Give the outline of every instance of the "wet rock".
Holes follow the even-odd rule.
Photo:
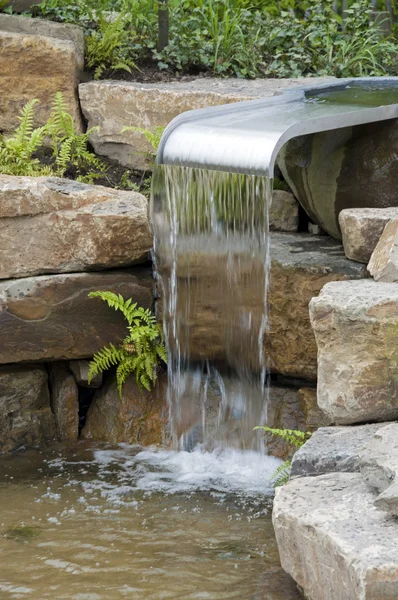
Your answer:
[[[0,325],[2,337],[0,348],[0,363],[31,361],[56,361],[90,357],[108,342],[117,343],[126,336],[126,324],[122,315],[112,310],[101,300],[87,298],[90,291],[107,290],[122,294],[126,298],[132,298],[140,305],[150,309],[152,305],[152,277],[149,269],[136,268],[132,270],[126,270],[96,273],[81,273],[40,276],[0,282]]]
[[[398,218],[388,222],[371,257],[368,267],[369,272],[376,281],[391,282],[398,282]]]
[[[297,232],[299,223],[299,206],[293,195],[289,192],[281,190],[274,190],[272,196],[272,200],[269,217],[269,222],[270,230],[274,231],[289,232]]]
[[[390,513],[395,516],[398,516],[398,480],[397,476],[398,470],[398,423],[393,423],[380,428],[362,450],[360,456],[360,467],[361,473],[369,485],[376,489],[380,494],[375,500],[375,506]]]
[[[385,423],[378,423],[356,426],[334,427],[322,427],[315,431],[309,440],[295,454],[292,461],[291,477],[300,477],[315,476],[333,472],[359,472],[359,462],[360,452],[380,429],[385,427]]]
[[[76,440],[78,437],[79,413],[79,407],[78,388],[74,377],[66,363],[56,363],[51,365],[49,381],[50,385],[52,411],[55,417],[57,436],[59,440]]]
[[[318,345],[318,405],[336,424],[349,424],[372,421],[387,421],[398,417],[398,367],[395,356],[395,349],[398,343],[398,285],[393,283],[377,283],[371,280],[333,282],[326,285],[319,296],[310,302],[311,321]]]
[[[241,81],[234,79],[203,79],[199,78],[191,81],[149,84],[109,81],[93,82],[81,84],[79,88],[80,102],[89,127],[99,126],[100,130],[91,138],[96,152],[115,160],[126,166],[139,169],[151,167],[153,163],[153,157],[148,158],[148,153],[152,155],[153,149],[140,132],[121,133],[124,127],[133,126],[152,130],[160,125],[164,127],[175,117],[184,111],[257,98],[271,96],[285,89],[309,84],[307,78],[288,79],[261,79],[254,81]],[[332,78],[312,78],[310,83],[321,83]]]
[[[86,360],[78,360],[74,361],[69,361],[69,369],[73,374],[78,385],[85,388],[97,388],[101,386],[103,379],[103,375],[104,374],[100,373],[93,377],[89,385],[88,380],[88,376],[90,365],[90,361]]]
[[[309,600],[389,600],[398,597],[398,547],[396,542],[398,533],[398,523],[373,506],[375,495],[359,473],[334,473],[314,477],[293,479],[288,484],[277,489],[273,511],[273,521],[282,567],[293,577]]]
[[[0,452],[11,452],[25,446],[38,446],[55,439],[56,435],[54,416],[51,411],[47,372],[44,367],[35,365],[23,366],[9,365],[0,367]]]
[[[44,273],[73,272],[127,266],[147,260],[152,243],[152,236],[147,213],[147,201],[141,194],[113,190],[99,186],[93,186],[59,178],[45,178],[11,177],[3,175],[0,179],[0,235],[2,242],[0,248],[0,278],[24,277]]]
[[[69,112],[73,116],[77,129],[83,128],[77,94],[77,88],[84,65],[84,45],[81,29],[68,25],[44,22],[29,18],[1,15],[0,26],[0,50],[2,59],[0,69],[1,94],[0,101],[0,131],[7,133],[12,133],[19,124],[18,117],[21,110],[26,103],[34,98],[40,99],[40,104],[36,106],[35,126],[43,125],[48,119],[55,92],[62,92]]]
[[[388,208],[382,209],[370,208],[343,209],[338,216],[342,234],[344,250],[347,258],[363,263],[368,264],[373,252],[376,247],[385,227],[390,220],[398,218],[398,208]]]
[[[352,208],[381,208],[396,207],[398,203],[398,188],[390,183],[398,179],[398,163],[396,152],[398,141],[398,120],[392,120],[382,123],[375,123],[340,129],[298,137],[288,142],[282,149],[278,157],[278,164],[286,180],[294,194],[313,221],[319,225],[330,235],[340,240],[341,234],[338,219],[341,210]]]
[[[114,376],[109,376],[102,387],[96,391],[93,401],[88,411],[86,423],[81,435],[85,439],[115,443],[139,444],[145,446],[164,443],[167,437],[168,409],[166,398],[166,377],[161,376],[152,392],[138,389],[134,376],[129,377],[123,389],[122,399],[119,397]]]

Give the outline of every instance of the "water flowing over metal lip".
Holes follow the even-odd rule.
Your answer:
[[[371,78],[342,79],[318,86],[306,86],[287,90],[270,98],[247,101],[188,111],[173,119],[165,130],[160,143],[157,158],[158,164],[174,165],[240,173],[264,175],[272,178],[278,153],[286,142],[299,136],[353,126],[398,118],[398,77],[375,77]],[[397,90],[397,102],[371,107],[354,103],[322,103],[305,101],[314,94],[345,90],[352,86],[359,86],[365,90],[376,89],[379,84],[386,88]]]

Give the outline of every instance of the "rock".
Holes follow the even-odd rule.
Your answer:
[[[215,255],[191,238],[181,241],[177,267],[178,286],[177,301],[178,324],[180,335],[180,345],[186,357],[193,361],[207,360],[227,361],[241,369],[242,355],[253,370],[258,369],[258,339],[257,332],[251,346],[247,341],[247,321],[243,319],[244,311],[249,312],[256,332],[262,317],[264,302],[264,262],[255,262],[252,257],[239,256],[239,267],[240,279],[236,279],[239,298],[234,298],[232,307],[228,297],[222,294],[223,286],[227,287],[228,256]],[[326,282],[367,277],[366,267],[350,261],[345,258],[341,245],[327,237],[316,237],[305,234],[272,233],[270,237],[271,249],[270,287],[268,293],[269,315],[269,334],[265,336],[264,349],[272,372],[315,381],[317,376],[317,348],[310,322],[308,305],[312,297],[318,294]],[[162,252],[158,259],[158,266],[167,286],[172,264],[166,253]]]
[[[138,389],[134,375],[127,380],[123,389],[123,397],[119,397],[114,376],[109,376],[102,387],[96,392],[87,414],[86,424],[82,432],[82,438],[98,441],[105,441],[111,443],[121,443],[138,444],[145,446],[156,444],[163,444],[167,436],[168,410],[166,398],[166,378],[161,376],[156,386],[151,392]]]
[[[58,440],[76,440],[78,437],[79,415],[79,407],[78,388],[75,379],[73,375],[65,363],[56,363],[51,365],[49,383],[50,381],[51,403],[52,411],[55,417]]]
[[[295,580],[308,600],[391,600],[398,597],[398,548],[397,543],[398,523],[373,506],[374,495],[360,474],[350,473],[333,473],[316,477],[296,478],[276,490],[273,512],[273,522],[282,566]]]
[[[88,376],[90,365],[90,361],[86,360],[77,360],[69,362],[69,369],[73,374],[75,378],[76,383],[80,386],[86,388],[97,388],[101,386],[103,381],[103,375],[104,374],[100,373],[93,377],[89,385],[88,380]]]
[[[355,208],[385,208],[398,206],[398,188],[391,183],[398,180],[398,161],[396,157],[396,149],[398,145],[398,120],[381,122],[323,132],[294,138],[283,147],[278,157],[278,164],[286,181],[289,185],[295,196],[313,221],[319,225],[331,236],[341,240],[341,235],[338,219],[341,210]]]
[[[311,432],[314,431],[320,427],[326,426],[330,424],[330,420],[317,405],[317,392],[315,388],[304,387],[299,389],[297,393],[299,404],[299,408],[304,417],[303,431]]]
[[[375,501],[375,505],[379,508],[387,511],[393,515],[398,517],[398,423],[393,423],[378,429],[373,437],[362,450],[360,456],[360,470],[367,483],[376,489],[380,494]]]
[[[43,125],[48,119],[55,93],[62,92],[69,112],[73,117],[77,130],[83,129],[79,104],[77,96],[77,88],[84,65],[84,48],[79,28],[54,23],[38,22],[34,19],[1,15],[0,32],[0,50],[1,54],[0,79],[1,94],[0,101],[0,131],[7,134],[13,132],[19,123],[18,117],[21,110],[27,102],[37,97],[41,103],[35,107],[35,126]]]
[[[156,127],[165,126],[175,117],[184,111],[262,97],[271,96],[284,89],[310,84],[308,78],[288,79],[261,79],[257,80],[217,79],[198,78],[193,81],[180,81],[167,83],[145,84],[132,82],[100,81],[80,84],[79,91],[82,110],[88,122],[88,127],[99,126],[100,130],[91,137],[95,151],[132,168],[141,169],[152,168],[153,162],[153,149],[146,140],[142,133],[136,132],[121,133],[124,127],[131,126],[152,130]],[[312,78],[311,83],[320,83],[330,80],[330,78]]]
[[[51,411],[47,378],[47,373],[44,367],[35,365],[23,366],[11,365],[0,367],[0,453],[12,452],[22,447],[42,445],[56,438],[55,424],[54,417]]]
[[[398,218],[398,208],[386,208],[384,209],[368,208],[343,209],[339,215],[339,221],[341,229],[344,249],[346,255],[349,259],[363,263],[368,264],[372,254],[380,238],[387,223],[392,219]]]
[[[318,346],[318,405],[336,424],[349,424],[372,421],[387,421],[398,417],[398,366],[395,356],[395,350],[398,344],[398,285],[393,283],[377,283],[371,280],[331,282],[325,286],[318,297],[313,299],[310,304],[310,315]]]
[[[371,257],[368,267],[368,271],[376,281],[391,282],[398,282],[398,218],[388,222]]]
[[[126,298],[132,297],[138,304],[148,308],[152,307],[152,277],[149,269],[136,268],[129,270],[95,273],[84,273],[41,276],[0,282],[0,325],[2,336],[0,348],[0,363],[35,361],[56,361],[90,357],[104,345],[110,342],[117,343],[126,336],[126,324],[122,315],[113,311],[101,300],[87,298],[90,291],[107,290],[122,294]]]
[[[360,472],[359,461],[361,450],[386,423],[367,424],[369,425],[334,427],[322,427],[315,431],[311,437],[295,454],[292,461],[291,477],[315,476],[333,472]]]
[[[272,202],[270,207],[269,220],[270,231],[293,232],[297,232],[299,223],[299,206],[293,195],[289,192],[281,190],[274,190],[272,196]]]
[[[135,192],[126,192],[55,178],[10,177],[3,175],[0,179],[0,235],[2,242],[0,248],[0,279],[31,276],[43,273],[74,272],[126,266],[146,261],[152,245],[152,235],[148,219],[146,198]]]

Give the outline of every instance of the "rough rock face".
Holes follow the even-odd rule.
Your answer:
[[[274,190],[272,196],[272,200],[269,217],[269,226],[271,231],[292,232],[297,232],[299,223],[299,206],[293,195],[289,192],[281,190]]]
[[[326,285],[319,296],[311,301],[310,306],[311,321],[318,345],[318,406],[337,424],[350,424],[369,421],[387,421],[398,417],[398,367],[396,359],[396,349],[398,345],[398,285],[391,283],[379,283],[369,280],[356,281],[334,282]]]
[[[291,477],[302,476],[315,476],[333,472],[359,472],[360,452],[379,430],[385,427],[385,423],[377,423],[358,426],[332,427],[320,427],[302,447],[295,454],[292,461]]]
[[[375,488],[380,494],[375,501],[375,505],[379,508],[387,511],[395,516],[398,516],[398,480],[397,476],[398,470],[398,423],[393,423],[379,429],[362,450],[360,456],[360,467],[361,473],[369,485]]]
[[[76,383],[80,386],[86,388],[97,388],[102,385],[103,377],[102,373],[95,375],[90,382],[90,385],[88,382],[88,377],[90,365],[90,361],[86,360],[77,360],[69,362],[69,370],[73,373]]]
[[[122,315],[113,311],[101,300],[87,298],[90,291],[107,290],[122,294],[126,298],[132,298],[141,305],[148,308],[152,307],[152,280],[150,270],[142,268],[129,270],[95,273],[84,273],[40,276],[0,282],[0,328],[2,335],[2,342],[0,346],[0,363],[44,360],[49,361],[91,357],[100,347],[110,342],[115,343],[125,337],[126,327]]]
[[[76,440],[78,437],[79,415],[79,409],[78,388],[75,379],[73,375],[65,363],[56,363],[51,365],[49,381],[50,385],[52,411],[55,417],[57,436],[59,440]]]
[[[269,96],[289,87],[308,85],[309,81],[305,77],[296,79],[269,79],[253,81],[245,81],[221,79],[199,79],[189,82],[176,82],[161,84],[148,84],[107,81],[80,84],[79,92],[82,109],[90,127],[99,126],[101,130],[93,136],[92,141],[96,152],[118,161],[124,165],[140,169],[153,166],[153,158],[148,158],[148,152],[153,154],[153,150],[140,132],[121,133],[124,127],[133,126],[152,130],[158,126],[165,126],[175,117],[184,111]],[[320,83],[330,80],[330,78],[312,78],[311,83]]]
[[[317,295],[327,282],[338,280],[362,278],[367,276],[366,268],[345,258],[341,245],[327,237],[318,237],[302,234],[271,233],[271,261],[270,286],[268,294],[270,331],[264,342],[265,353],[269,357],[271,371],[316,381],[317,367],[317,350],[314,336],[310,323],[308,305],[312,297]],[[191,360],[201,360],[209,357],[215,360],[225,360],[225,314],[221,308],[220,284],[227,271],[225,262],[220,260],[216,263],[210,253],[190,249],[189,240],[178,258],[177,274],[178,280],[177,309],[181,325],[181,347],[187,349]],[[259,294],[257,282],[263,275],[263,264],[258,265],[258,278],[255,273],[256,266],[251,259],[248,265],[240,264],[241,274],[240,298],[235,307],[238,320],[240,306],[249,307],[254,321],[260,321],[264,303],[263,288]],[[255,367],[258,362],[258,347],[257,340],[254,348],[242,350],[242,336],[237,327],[231,334],[229,360],[239,360],[244,350],[245,359]],[[164,277],[168,278],[170,267],[164,256],[160,256],[159,266]],[[256,287],[252,290],[248,281]]]
[[[315,477],[293,479],[288,484],[277,489],[274,503],[273,520],[282,566],[298,583],[308,600],[389,600],[398,597],[398,548],[397,544],[398,524],[373,506],[375,496],[360,474],[346,473],[334,473]]]
[[[278,158],[278,164],[286,180],[301,204],[311,218],[333,237],[341,238],[338,217],[341,210],[348,208],[385,208],[398,205],[398,188],[390,183],[398,179],[398,161],[396,155],[396,150],[398,143],[398,120],[394,120],[325,132],[295,138],[284,146]]]
[[[36,125],[43,125],[48,119],[52,102],[56,92],[62,92],[70,113],[74,118],[77,129],[82,127],[80,111],[77,95],[77,88],[84,65],[84,47],[79,28],[52,23],[48,26],[40,23],[36,24],[36,20],[2,15],[0,23],[0,51],[1,55],[0,78],[1,95],[0,100],[0,132],[11,133],[19,123],[18,116],[24,105],[33,98],[38,98],[41,102],[36,108]]]
[[[376,281],[391,282],[398,282],[398,218],[388,222],[372,255],[368,267],[369,272]]]
[[[44,273],[71,272],[126,266],[139,262],[146,262],[152,243],[152,237],[147,214],[147,200],[141,195],[134,192],[123,192],[97,186],[93,186],[57,178],[37,178],[0,176],[0,237],[2,241],[0,248],[0,278],[24,277]]]
[[[166,381],[164,377],[160,378],[156,387],[150,392],[139,389],[133,376],[128,379],[123,389],[123,395],[121,399],[117,391],[115,378],[110,376],[103,386],[96,392],[92,403],[89,409],[85,426],[82,432],[82,438],[87,439],[119,443],[139,444],[145,446],[156,444],[161,444],[165,441],[168,418],[168,409],[166,399]]]
[[[41,445],[56,438],[56,434],[54,417],[51,411],[46,368],[37,365],[21,366],[0,366],[0,452],[10,452],[25,446]]]
[[[382,234],[385,227],[390,220],[398,218],[398,208],[387,208],[383,209],[369,208],[357,208],[353,209],[345,209],[340,212],[339,217],[344,249],[347,258],[363,263],[367,264]]]

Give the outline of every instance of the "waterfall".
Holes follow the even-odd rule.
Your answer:
[[[205,448],[230,447],[261,450],[263,436],[252,428],[266,421],[267,399],[267,362],[263,341],[267,326],[267,296],[269,265],[269,208],[272,195],[272,181],[264,177],[171,166],[157,165],[153,178],[151,211],[155,237],[154,260],[159,297],[158,314],[163,320],[168,353],[168,395],[172,441],[175,449],[190,449],[201,443]]]

